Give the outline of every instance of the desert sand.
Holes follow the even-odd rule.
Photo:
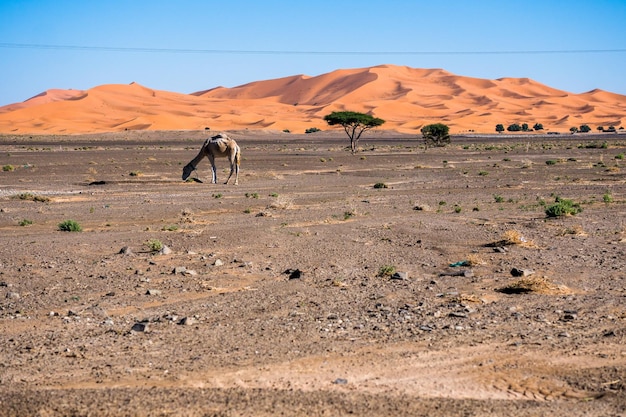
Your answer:
[[[207,160],[200,164],[192,182],[181,181],[181,169],[197,152],[207,132],[201,131],[129,131],[91,135],[2,136],[0,149],[0,233],[0,416],[344,416],[626,416],[626,183],[624,175],[625,135],[594,135],[454,137],[450,146],[425,150],[415,136],[379,131],[367,134],[357,155],[349,154],[347,137],[324,132],[302,136],[245,130],[227,132],[243,147],[240,186],[212,184]],[[42,104],[67,106],[118,90],[128,105],[128,88],[144,98],[148,90],[136,85],[96,89],[81,100]],[[552,219],[545,211],[558,197],[570,199],[584,211]],[[60,231],[58,225],[69,219],[80,224],[82,232]],[[227,163],[218,159],[218,179],[225,181]],[[156,240],[171,251],[153,251]]]
[[[626,122],[626,96],[598,90],[577,94],[555,89],[526,78],[505,78],[490,80],[461,76],[439,69],[424,69],[387,65],[377,67],[339,70],[313,77],[300,75],[271,80],[258,81],[232,88],[217,87],[204,91],[188,94],[156,90],[133,83],[126,85],[101,85],[84,91],[52,89],[21,103],[0,107],[0,134],[67,134],[135,130],[201,130],[207,128],[218,130],[239,129],[289,131],[299,134],[310,128],[329,129],[322,117],[333,111],[348,110],[369,113],[386,120],[385,129],[416,135],[425,124],[444,123],[450,126],[452,133],[474,132],[494,133],[496,124],[526,123],[530,126],[540,122],[546,131],[569,132],[570,128],[587,124],[596,132],[597,127],[623,127]]]

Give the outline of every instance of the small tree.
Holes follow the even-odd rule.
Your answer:
[[[341,125],[350,139],[351,152],[354,153],[357,151],[358,142],[363,132],[386,123],[385,120],[371,116],[372,115],[349,111],[342,111],[340,112],[332,112],[331,114],[324,116],[324,120],[330,125]]]
[[[522,128],[519,124],[516,123],[509,125],[507,128],[508,131],[513,131],[517,132],[522,130]]]
[[[424,126],[421,130],[425,143],[426,147],[433,146],[442,147],[450,143],[449,127],[447,125],[439,123]]]
[[[526,132],[529,131],[529,125],[527,123],[523,123],[521,127],[522,131]]]
[[[579,127],[579,131],[583,133],[587,133],[592,130],[591,129],[587,124],[584,124]]]
[[[544,128],[542,124],[540,123],[535,123],[533,127],[534,130],[543,130]]]
[[[505,130],[503,124],[497,124],[495,129],[496,131],[496,132],[500,133],[504,131]]]
[[[574,134],[578,132],[578,128],[576,127],[572,127],[569,129],[572,134]]]

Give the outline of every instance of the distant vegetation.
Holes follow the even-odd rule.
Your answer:
[[[450,143],[450,139],[449,128],[447,125],[441,123],[437,123],[424,126],[421,130],[426,147],[441,147],[445,146]]]
[[[325,116],[324,119],[329,125],[341,125],[350,139],[350,144],[352,153],[357,152],[358,142],[363,132],[381,125],[385,123],[385,120],[371,116],[367,114],[349,111],[344,111],[340,112],[333,112]]]

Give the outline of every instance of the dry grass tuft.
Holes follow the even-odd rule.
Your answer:
[[[517,245],[522,247],[531,248],[537,248],[537,245],[532,241],[524,237],[519,231],[515,230],[508,230],[504,232],[502,240],[487,244],[484,246],[491,247]]]
[[[290,198],[282,196],[278,196],[275,200],[270,203],[270,205],[266,208],[271,209],[289,209],[293,207],[293,202]]]
[[[471,254],[466,257],[466,262],[468,266],[475,266],[484,265],[487,263],[477,254]]]
[[[575,225],[570,227],[569,227],[562,230],[559,234],[559,236],[573,235],[576,236],[587,236],[587,234],[583,229],[581,225]]]
[[[483,299],[478,296],[474,294],[459,294],[451,299],[451,301],[459,304],[470,303],[475,303],[482,304],[484,303]]]
[[[571,292],[570,289],[565,286],[552,283],[548,278],[531,276],[532,277],[524,277],[498,290],[500,292],[508,294],[521,294],[528,293],[549,294],[553,295],[562,294],[567,294]]]

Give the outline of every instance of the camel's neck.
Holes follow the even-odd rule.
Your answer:
[[[195,166],[196,168],[198,164],[205,156],[206,155],[204,146],[203,146],[200,151],[197,155],[189,164],[195,169]]]

